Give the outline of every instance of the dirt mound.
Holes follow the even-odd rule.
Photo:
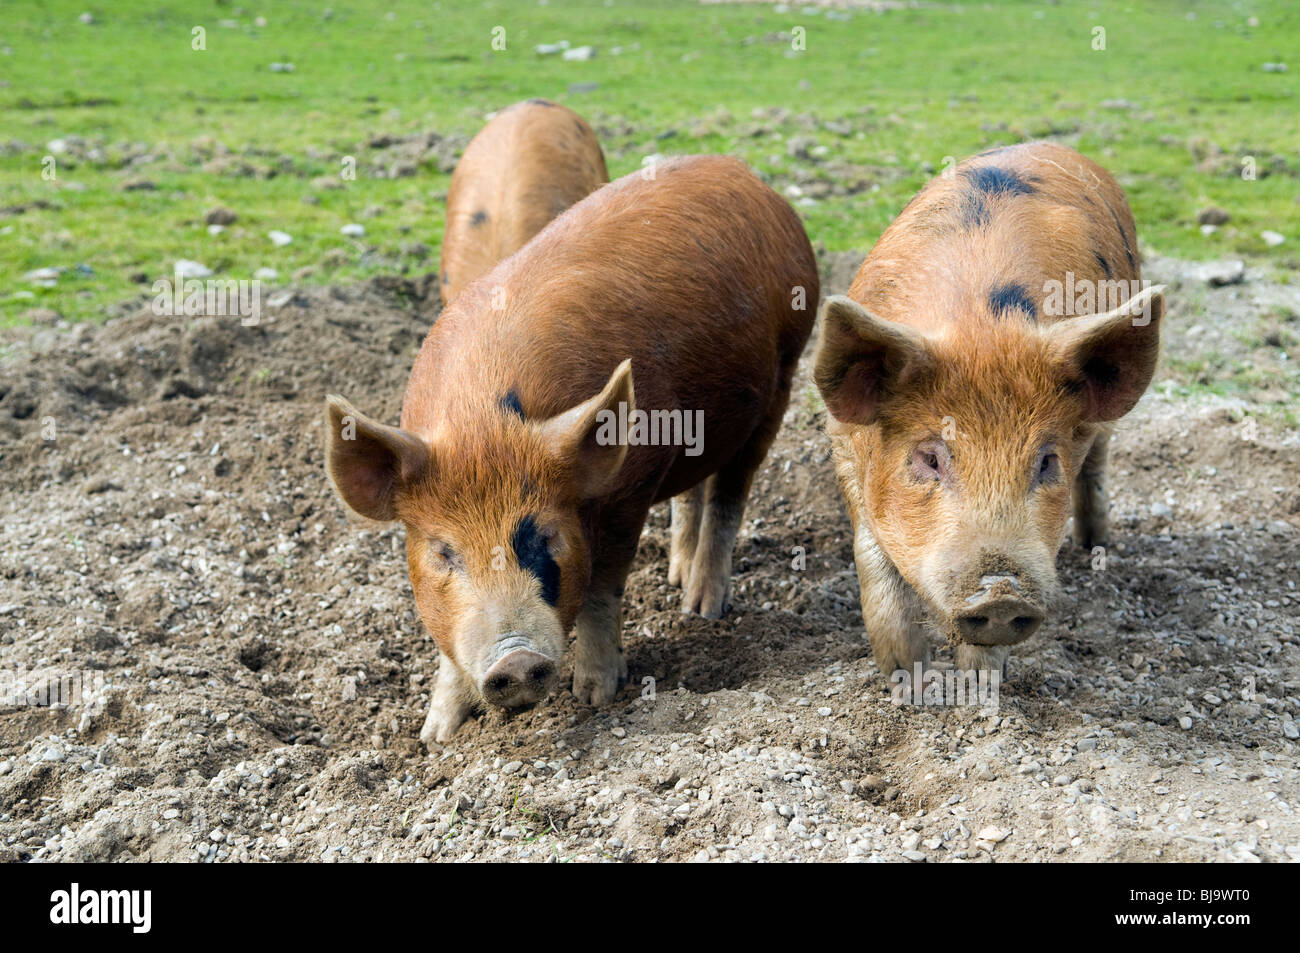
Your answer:
[[[0,642],[7,671],[36,702],[0,707],[0,859],[877,859],[1282,859],[1300,856],[1296,766],[1300,450],[1266,425],[1242,431],[1243,402],[1149,396],[1115,439],[1113,488],[1118,545],[1103,560],[1069,547],[1059,556],[1065,599],[1014,662],[996,707],[893,707],[863,636],[846,518],[831,473],[820,405],[802,372],[783,432],[757,483],[736,555],[735,612],[720,623],[681,615],[666,582],[667,510],[654,512],[627,593],[628,688],[606,709],[581,707],[566,689],[532,711],[472,719],[445,750],[426,754],[415,741],[438,662],[410,602],[400,530],[351,525],[327,487],[320,454],[322,396],[335,390],[380,419],[395,420],[408,368],[436,309],[412,287],[297,291],[247,327],[234,318],[131,316],[100,326],[43,326],[7,331],[0,386]],[[35,689],[79,672],[85,695],[63,708]],[[826,259],[827,274],[852,276],[852,260]],[[1187,308],[1215,307],[1199,290]]]

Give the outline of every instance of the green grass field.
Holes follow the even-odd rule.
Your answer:
[[[53,307],[72,320],[102,317],[110,305],[141,294],[179,258],[198,260],[225,277],[248,278],[261,266],[317,282],[435,269],[449,162],[425,158],[409,176],[387,177],[391,151],[369,145],[377,135],[473,135],[489,111],[534,95],[556,99],[585,114],[602,133],[612,175],[628,173],[652,153],[729,152],[748,160],[783,190],[800,182],[809,236],[829,249],[867,248],[920,185],[949,158],[1028,138],[1059,137],[1109,166],[1129,191],[1145,248],[1187,258],[1251,255],[1285,270],[1300,267],[1300,10],[1293,0],[1198,2],[989,3],[852,14],[845,20],[795,6],[608,2],[490,3],[345,0],[248,5],[170,0],[5,0],[0,16],[0,320],[13,323],[32,307]],[[594,59],[570,62],[534,49],[561,40],[597,48]],[[1211,236],[1201,234],[1196,212],[1211,203],[1231,211],[1231,221]],[[204,211],[219,204],[237,211],[239,221],[214,237],[204,223]],[[66,268],[51,288],[31,282],[26,273],[46,267]],[[292,244],[276,248],[266,236],[274,228],[291,234]],[[352,221],[367,228],[360,240],[339,234]],[[338,176],[347,156],[356,160],[355,181]],[[1266,246],[1264,229],[1287,236],[1283,245]],[[1105,50],[1095,50],[1098,27],[1105,30]]]

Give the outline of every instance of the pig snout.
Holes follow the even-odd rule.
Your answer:
[[[1023,597],[1019,579],[1012,575],[999,574],[981,576],[978,588],[965,598],[963,606],[954,619],[961,641],[969,644],[996,646],[1017,644],[1027,639],[1037,631],[1044,619],[1044,611]]]
[[[557,668],[555,661],[538,651],[531,639],[519,633],[511,633],[498,642],[496,649],[497,658],[485,673],[480,688],[484,700],[490,704],[505,708],[514,708],[533,704],[544,698],[553,687]]]

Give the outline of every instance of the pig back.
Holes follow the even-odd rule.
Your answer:
[[[1009,314],[1045,324],[1077,316],[1075,308],[1063,314],[1051,301],[1053,289],[1092,286],[1102,304],[1117,292],[1125,299],[1137,290],[1140,272],[1134,219],[1121,187],[1105,169],[1068,147],[1045,141],[992,150],[959,163],[950,173],[936,177],[914,197],[876,243],[848,291],[849,296],[879,316],[937,333],[949,322],[999,321]]]
[[[418,358],[403,408],[403,425],[418,430],[461,410],[466,424],[507,397],[529,417],[544,418],[560,413],[597,394],[620,362],[631,357],[636,408],[704,412],[703,453],[686,467],[706,474],[730,458],[762,421],[809,336],[818,298],[818,277],[812,249],[795,211],[736,159],[710,156],[667,160],[651,171],[633,173],[588,196],[551,223],[526,247],[467,288],[434,326]],[[674,448],[632,448],[633,466],[660,467]]]

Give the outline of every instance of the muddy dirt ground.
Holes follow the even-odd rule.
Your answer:
[[[1045,626],[1013,659],[996,708],[893,706],[861,628],[847,519],[833,481],[820,409],[803,368],[784,430],[757,484],[737,548],[733,614],[719,623],[681,615],[666,582],[667,508],[658,508],[646,530],[626,600],[629,685],[608,708],[581,707],[566,688],[530,712],[473,718],[447,747],[426,752],[416,740],[438,661],[412,609],[399,529],[353,524],[331,494],[322,470],[321,397],[337,390],[374,415],[394,421],[410,361],[438,307],[418,281],[282,293],[253,328],[227,317],[158,318],[146,308],[101,326],[64,324],[51,313],[0,338],[0,657],[7,673],[35,692],[52,676],[86,670],[103,688],[69,707],[28,704],[0,707],[0,860],[957,860],[1300,860],[1298,749],[1300,593],[1300,441],[1262,410],[1290,398],[1275,383],[1288,364],[1277,345],[1244,343],[1230,329],[1274,313],[1294,336],[1297,289],[1259,279],[1209,289],[1194,267],[1154,260],[1146,276],[1170,282],[1169,354],[1223,353],[1261,368],[1258,390],[1233,399],[1180,395],[1159,380],[1114,440],[1112,508],[1118,542],[1103,562],[1068,544],[1058,557],[1065,595]],[[858,259],[824,255],[830,292],[844,288]]]

